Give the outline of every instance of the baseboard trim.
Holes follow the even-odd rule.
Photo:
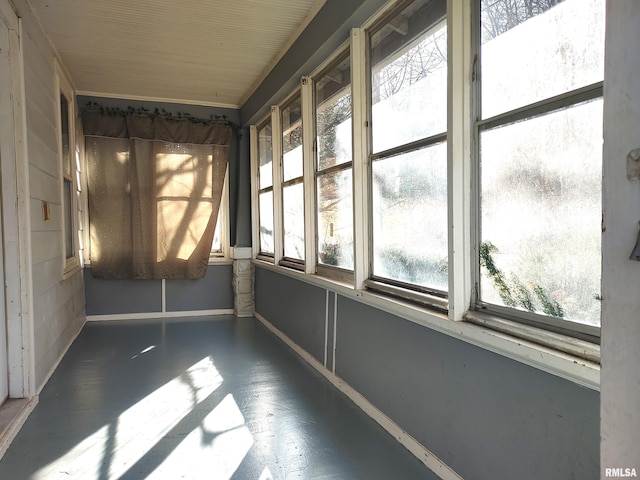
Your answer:
[[[10,399],[0,406],[0,412],[4,415],[8,415],[12,416],[7,425],[0,434],[0,460],[2,458],[17,435],[27,419],[39,401],[39,397],[37,395],[29,399]],[[14,407],[17,411],[15,413],[11,412]]]
[[[102,321],[138,320],[165,318],[175,318],[190,317],[205,316],[228,315],[234,315],[234,309],[216,309],[214,310],[182,311],[170,312],[154,312],[134,313],[116,314],[94,315],[87,315],[87,322]]]
[[[255,317],[271,332],[281,340],[355,403],[360,408],[414,455],[428,468],[443,480],[461,480],[463,478],[404,430],[356,390],[339,377],[330,371],[310,354],[299,346],[285,334],[267,320],[263,316],[256,312]]]

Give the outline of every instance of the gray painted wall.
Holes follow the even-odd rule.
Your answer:
[[[260,313],[279,329],[284,332],[294,341],[320,362],[324,362],[324,355],[325,345],[324,341],[326,292],[308,284],[299,282],[286,276],[275,274],[260,268],[255,268],[255,295],[256,311]],[[258,285],[268,285],[268,288],[257,288]]]
[[[89,269],[85,269],[84,277],[85,281],[86,307],[87,315],[107,315],[162,312],[162,289],[160,280],[103,280],[93,278]],[[232,272],[232,265],[210,265],[203,279],[193,280],[166,280],[166,312],[233,309]]]
[[[599,394],[570,382],[347,298],[337,295],[335,373],[464,478],[492,480],[506,478],[531,479],[599,479]],[[332,349],[333,331],[328,331],[328,345],[324,344],[325,313],[333,319],[335,293],[257,266],[256,271],[256,311],[322,363],[324,348]],[[332,368],[330,354],[326,367]]]

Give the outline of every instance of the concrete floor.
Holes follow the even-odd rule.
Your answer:
[[[234,479],[238,480],[297,479],[434,479],[438,478],[325,379],[256,321],[227,316],[210,319],[152,320],[87,324],[40,395],[41,400],[0,462],[0,480],[48,479]]]

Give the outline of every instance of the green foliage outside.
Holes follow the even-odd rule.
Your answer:
[[[488,276],[493,283],[504,305],[515,308],[522,308],[531,312],[537,312],[534,298],[538,300],[543,313],[547,315],[560,318],[564,318],[564,311],[561,305],[555,300],[538,284],[532,284],[526,285],[515,275],[511,275],[508,279],[496,265],[493,257],[493,253],[497,252],[498,248],[490,242],[482,242],[480,245],[480,265],[485,269]]]

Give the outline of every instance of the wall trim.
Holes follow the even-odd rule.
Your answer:
[[[3,415],[13,416],[4,430],[0,432],[0,460],[2,458],[28,418],[38,403],[40,397],[36,395],[30,399],[8,399],[0,408]]]
[[[94,315],[87,315],[87,322],[104,321],[138,320],[150,319],[167,318],[197,317],[198,316],[210,316],[233,315],[235,311],[232,309],[216,309],[212,310],[185,311],[165,312],[155,312],[133,313],[116,314]]]
[[[415,456],[429,469],[444,480],[462,480],[461,476],[405,431],[361,394],[342,379],[330,371],[307,352],[299,346],[285,334],[273,325],[256,311],[255,316],[258,321],[328,380],[382,427]]]

